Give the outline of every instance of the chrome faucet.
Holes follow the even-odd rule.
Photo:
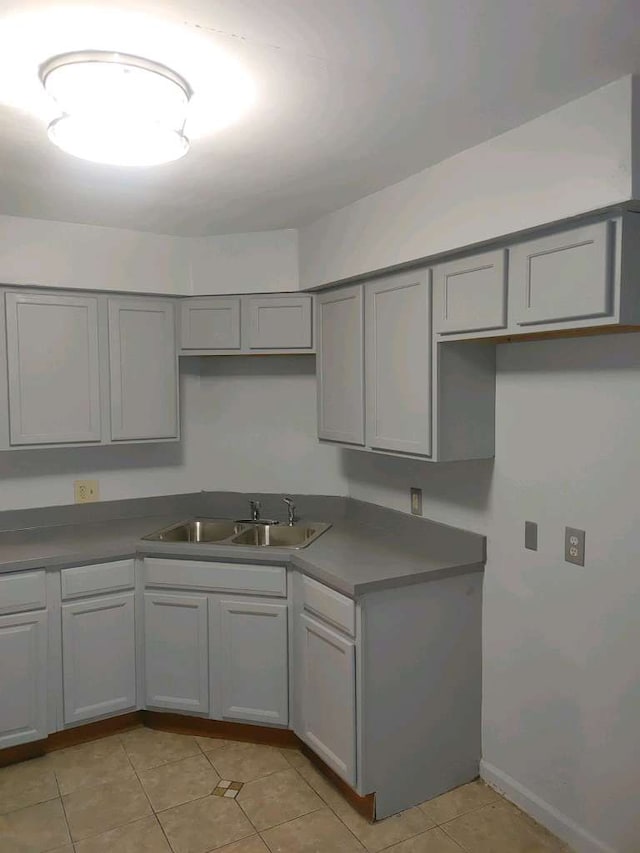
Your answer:
[[[249,500],[251,520],[254,522],[259,522],[261,513],[261,502],[257,500]]]
[[[287,506],[288,518],[288,522],[289,526],[293,526],[297,520],[295,504],[292,498],[288,496],[284,496],[283,500]]]

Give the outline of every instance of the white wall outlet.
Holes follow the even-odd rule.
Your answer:
[[[94,502],[99,500],[99,484],[98,480],[76,480],[74,483],[74,499],[75,503],[81,503]]]
[[[565,527],[565,561],[579,565],[584,567],[585,555],[585,531],[575,528]]]
[[[410,489],[411,513],[414,515],[422,516],[422,489],[413,487]]]

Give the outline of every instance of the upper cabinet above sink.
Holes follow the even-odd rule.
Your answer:
[[[180,310],[180,355],[223,355],[309,353],[314,351],[312,317],[313,301],[310,295],[293,293],[222,296],[190,297],[181,301]]]

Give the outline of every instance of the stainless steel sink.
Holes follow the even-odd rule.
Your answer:
[[[295,549],[304,548],[316,539],[331,526],[325,523],[306,523],[291,525],[258,525],[249,527],[233,537],[231,544],[249,546],[291,548]]]
[[[223,544],[232,546],[257,547],[274,547],[292,549],[300,549],[306,547],[332,526],[327,523],[311,522],[288,525],[276,522],[272,523],[235,521],[226,519],[195,519],[177,523],[143,537],[144,540],[177,543]]]
[[[196,519],[178,523],[155,532],[142,538],[146,540],[172,542],[208,543],[215,543],[224,541],[244,530],[246,525],[230,520]]]

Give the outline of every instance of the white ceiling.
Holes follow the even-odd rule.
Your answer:
[[[640,0],[131,0],[72,2],[49,0],[0,0],[0,213],[104,225],[183,235],[217,234],[299,226],[631,72],[640,71]],[[90,164],[65,155],[48,142],[36,66],[54,53],[92,47],[133,52],[167,63],[186,76],[203,98],[192,122],[193,147],[183,161],[137,171]],[[213,110],[209,92],[219,61],[237,63],[255,83],[254,102],[234,123],[222,128],[206,127]]]

